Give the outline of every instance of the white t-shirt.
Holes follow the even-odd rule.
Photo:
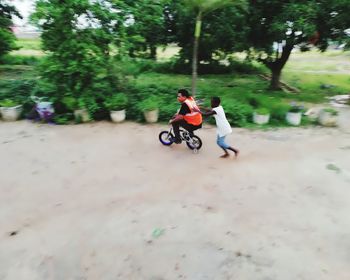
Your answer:
[[[232,129],[227,119],[224,111],[222,106],[219,106],[211,109],[217,113],[213,115],[215,117],[217,128],[217,134],[221,137],[225,136],[231,133],[232,133]]]

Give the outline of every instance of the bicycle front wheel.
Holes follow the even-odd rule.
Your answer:
[[[159,140],[163,145],[168,146],[172,145],[173,143],[174,136],[168,131],[162,131],[159,135]]]

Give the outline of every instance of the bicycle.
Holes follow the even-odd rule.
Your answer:
[[[186,142],[187,147],[195,152],[196,152],[202,147],[202,143],[201,139],[192,132],[190,132],[186,130],[180,128],[180,138],[181,140]],[[173,133],[173,128],[169,128],[171,129],[168,131],[164,131],[160,132],[159,136],[159,140],[163,145],[168,146],[172,145],[175,141],[175,137]]]

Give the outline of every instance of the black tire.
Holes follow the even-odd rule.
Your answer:
[[[168,132],[170,131],[162,131],[159,135],[159,140],[163,145],[168,146],[172,145],[173,144],[173,140],[169,139],[168,135],[169,136],[171,136],[169,137],[174,138],[174,136],[170,133]]]
[[[200,138],[197,136],[195,135],[191,137],[192,139],[192,143],[188,142],[186,142],[187,145],[189,149],[194,150],[199,150],[202,146],[202,142]]]

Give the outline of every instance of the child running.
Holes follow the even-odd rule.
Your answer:
[[[224,158],[230,157],[229,156],[228,149],[234,152],[235,153],[235,157],[237,157],[239,153],[239,150],[232,147],[228,145],[225,141],[225,137],[231,133],[232,133],[232,129],[226,117],[223,107],[220,105],[221,101],[219,97],[212,97],[211,100],[211,105],[212,109],[206,110],[208,112],[202,112],[203,117],[204,116],[214,116],[215,120],[216,120],[217,132],[217,142],[218,146],[222,148],[224,150],[225,154],[219,157]]]

